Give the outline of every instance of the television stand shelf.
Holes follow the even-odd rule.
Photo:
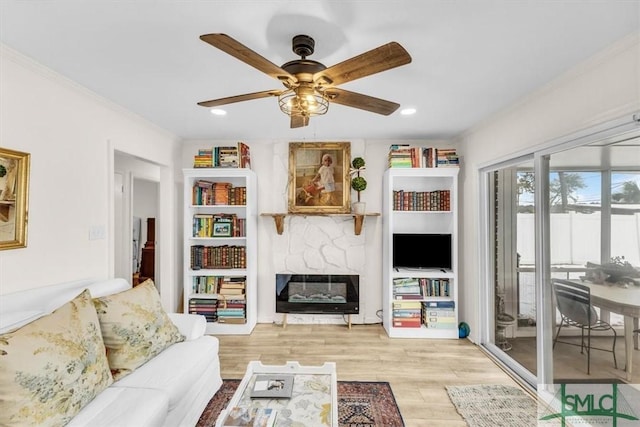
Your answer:
[[[317,214],[313,213],[261,213],[260,216],[269,216],[273,217],[275,223],[277,234],[281,235],[284,230],[284,218],[287,216],[324,216],[347,217],[353,217],[354,221],[354,235],[360,235],[365,216],[380,216],[380,213],[367,213],[363,215],[347,213],[348,214],[325,214],[321,213]]]

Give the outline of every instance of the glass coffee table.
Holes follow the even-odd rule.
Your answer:
[[[284,365],[264,365],[258,361],[251,361],[248,365],[245,375],[227,406],[220,414],[216,422],[216,427],[223,427],[232,408],[269,408],[278,411],[274,426],[294,424],[308,426],[321,426],[338,427],[337,384],[336,366],[334,362],[326,362],[320,366],[302,366],[297,362],[288,362]],[[286,398],[276,398],[268,397],[250,398],[258,375],[262,380],[265,376],[274,374],[293,375],[293,384],[291,396]]]

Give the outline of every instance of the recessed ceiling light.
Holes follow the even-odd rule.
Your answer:
[[[404,115],[411,115],[415,114],[417,110],[414,108],[406,108],[402,110],[401,109],[401,114]]]
[[[227,114],[227,112],[226,111],[221,109],[214,108],[210,110],[211,114],[219,116],[223,116]]]

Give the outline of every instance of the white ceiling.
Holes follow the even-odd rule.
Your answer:
[[[377,138],[422,139],[449,138],[481,122],[627,34],[640,30],[640,0],[539,0],[377,1],[373,0],[323,1],[192,0],[120,1],[0,0],[0,38],[1,42],[184,139],[280,140]],[[289,129],[289,118],[279,111],[276,98],[272,97],[227,105],[228,115],[216,118],[196,102],[283,87],[279,82],[200,40],[199,35],[224,32],[277,65],[299,58],[291,51],[291,38],[297,34],[307,34],[316,39],[316,52],[309,58],[330,66],[391,41],[397,41],[412,55],[412,63],[339,86],[344,89],[388,100],[419,110],[409,118],[398,113],[387,116],[334,104],[325,116],[312,118],[308,128]]]

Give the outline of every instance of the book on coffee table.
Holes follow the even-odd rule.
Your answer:
[[[292,374],[261,374],[256,376],[255,383],[250,395],[251,398],[290,398],[292,394],[294,375]]]
[[[225,427],[273,427],[275,424],[275,419],[278,412],[274,409],[268,408],[234,407],[229,410],[229,411],[223,425]]]

